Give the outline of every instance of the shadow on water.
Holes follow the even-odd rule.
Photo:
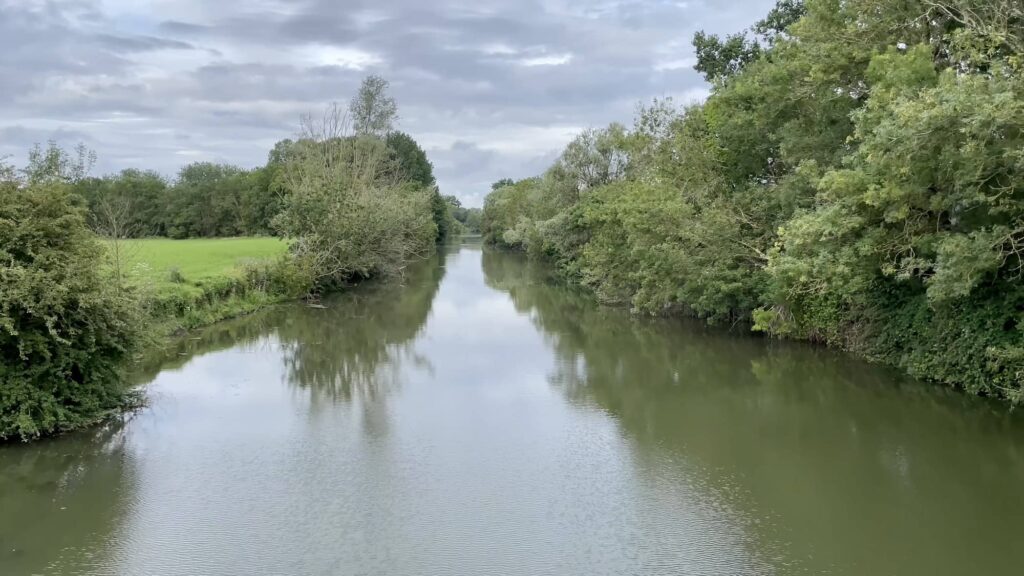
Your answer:
[[[105,544],[119,528],[129,505],[135,479],[133,463],[124,448],[123,424],[115,423],[94,431],[77,433],[60,440],[31,445],[12,445],[4,447],[0,460],[0,573],[14,575],[27,574],[66,574],[95,571],[108,564],[103,552]]]
[[[595,305],[587,295],[553,280],[546,269],[506,253],[484,252],[483,265],[488,285],[508,293],[520,312],[528,313],[550,341],[558,361],[548,380],[575,404],[596,406],[615,417],[653,473],[695,477],[747,520],[745,530],[756,535],[756,546],[777,573],[902,574],[1011,574],[1020,568],[1012,554],[1024,521],[1024,499],[1019,495],[1024,472],[1024,420],[1006,406],[923,383],[836,352],[807,345],[766,340],[687,321],[631,318],[625,311]]]

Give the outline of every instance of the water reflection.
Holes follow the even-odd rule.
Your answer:
[[[766,341],[685,322],[633,319],[622,312],[592,305],[584,295],[551,281],[544,270],[503,254],[489,253],[482,262],[490,285],[508,292],[521,311],[527,312],[548,336],[559,358],[549,380],[576,403],[599,406],[614,415],[635,441],[636,450],[646,457],[646,472],[699,480],[744,519],[762,558],[770,558],[777,573],[894,574],[1011,574],[1018,568],[1010,551],[1024,522],[1024,502],[1017,489],[1024,476],[1024,428],[1018,414],[1008,414],[1004,406],[929,386],[833,352],[801,345]]]
[[[71,441],[75,449],[69,449],[69,443],[49,443],[31,446],[7,446],[0,455],[0,573],[7,575],[36,574],[70,574],[93,571],[110,563],[103,553],[105,544],[118,530],[129,505],[135,482],[133,463],[124,449],[125,438],[123,426],[119,422],[91,432],[76,435]]]
[[[354,291],[325,301],[325,309],[305,308],[297,315],[292,309],[278,325],[276,334],[282,345],[283,358],[288,370],[288,382],[310,389],[315,399],[322,397],[335,401],[350,401],[354,395],[372,401],[380,394],[397,385],[404,364],[409,361],[419,367],[430,368],[428,359],[416,353],[411,344],[426,322],[432,302],[444,275],[443,253],[434,258],[409,267],[401,280]]]
[[[403,283],[364,286],[315,308],[290,304],[213,327],[139,366],[139,381],[147,381],[152,405],[123,426],[34,445],[0,448],[0,574],[316,574],[480,575],[670,574],[1016,574],[1015,539],[1024,524],[1024,501],[1017,496],[1024,474],[1022,419],[993,404],[942,391],[821,349],[754,338],[681,321],[640,319],[603,307],[522,258],[470,244],[410,269]]]
[[[424,326],[445,271],[444,258],[458,247],[446,246],[437,255],[409,266],[400,277],[392,281],[367,283],[342,294],[333,295],[317,305],[290,305],[277,307],[240,318],[219,323],[200,332],[198,336],[174,340],[169,347],[144,359],[136,371],[136,379],[141,383],[152,381],[159,372],[180,368],[196,357],[232,348],[254,353],[279,354],[286,369],[285,382],[308,391],[315,402],[347,402],[359,397],[372,400],[396,385],[403,366],[407,362],[421,368],[430,369],[430,361],[413,350],[411,344]]]

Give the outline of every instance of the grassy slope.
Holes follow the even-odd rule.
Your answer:
[[[170,280],[171,269],[177,269],[188,285],[201,284],[205,281],[230,276],[236,272],[239,266],[249,262],[271,260],[285,253],[288,245],[280,239],[268,237],[172,240],[168,239],[148,239],[129,241],[125,244],[129,262],[128,269],[133,282],[150,284],[157,288],[178,285]]]
[[[272,301],[270,295],[246,291],[239,288],[240,270],[244,264],[271,261],[284,254],[287,249],[287,243],[279,239],[267,237],[246,237],[242,238],[192,239],[185,240],[151,239],[124,241],[121,250],[126,256],[128,282],[140,288],[150,296],[158,317],[166,317],[170,324],[163,329],[168,332],[183,328],[192,328],[251,311]],[[171,270],[176,270],[182,278],[177,282],[172,279]]]

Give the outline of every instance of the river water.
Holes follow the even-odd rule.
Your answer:
[[[148,383],[149,407],[117,425],[41,443],[0,447],[0,575],[95,575],[748,575],[995,575],[1024,573],[1024,420],[1003,406],[916,382],[840,354],[800,344],[774,342],[680,320],[637,319],[620,310],[603,308],[520,257],[463,244],[412,270],[401,283],[366,285],[325,302],[323,309],[290,304],[216,326],[139,367],[139,380]]]

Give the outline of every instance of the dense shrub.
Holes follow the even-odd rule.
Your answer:
[[[10,181],[0,184],[0,368],[0,439],[28,439],[85,425],[124,405],[127,395],[121,372],[139,341],[141,324],[137,304],[103,275],[103,248],[85,224],[85,208],[75,205],[66,185],[56,182],[25,185]]]

